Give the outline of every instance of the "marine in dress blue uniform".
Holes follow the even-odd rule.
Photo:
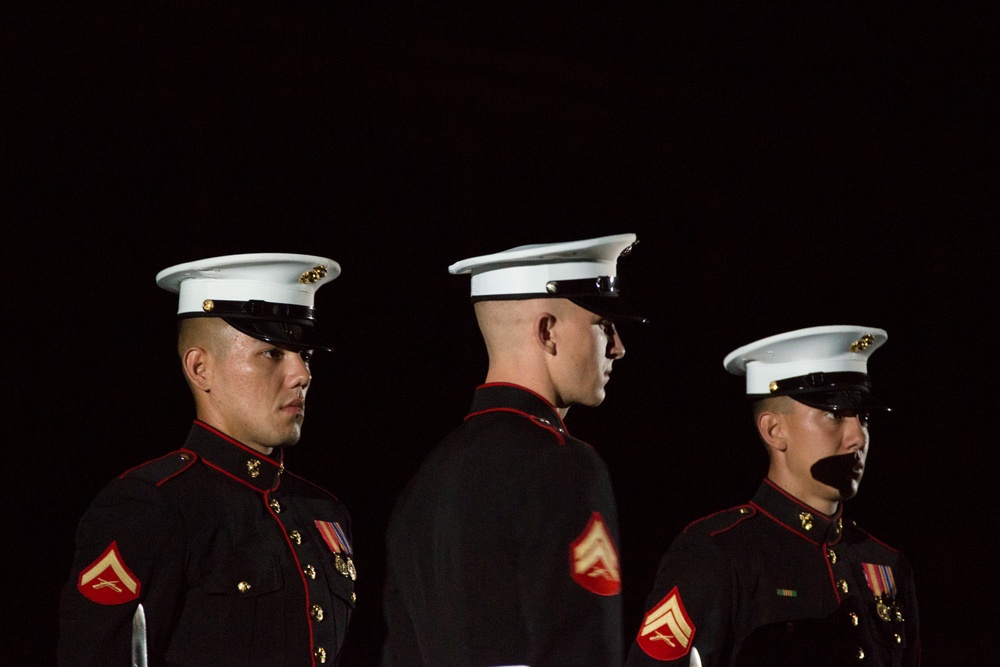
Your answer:
[[[345,505],[327,491],[285,470],[282,447],[266,454],[196,418],[184,444],[175,451],[123,473],[100,492],[79,522],[73,566],[60,601],[59,665],[335,665],[355,603],[354,584],[357,574],[350,538],[351,520]],[[268,253],[215,258],[172,267],[158,274],[159,285],[180,293],[179,317],[221,317],[239,332],[294,353],[329,348],[314,327],[313,293],[340,272],[337,263],[322,257]],[[145,627],[132,625],[141,616]]]
[[[613,490],[606,466],[594,448],[569,434],[563,419],[567,406],[523,375],[496,373],[498,357],[494,335],[483,329],[492,363],[485,383],[476,389],[467,418],[430,453],[397,501],[387,531],[387,577],[383,606],[388,632],[383,654],[383,666],[484,667],[502,665],[617,667],[623,660],[618,518]],[[622,300],[616,274],[616,259],[635,243],[631,234],[567,243],[526,246],[453,264],[452,273],[472,273],[473,302],[506,302],[531,300],[526,321],[539,324],[533,316],[563,298],[590,323],[587,328],[603,340],[597,356],[606,355],[608,366],[625,352],[612,320],[626,318],[642,319]],[[595,397],[583,400],[599,405],[604,389]],[[564,387],[567,396],[576,388]]]
[[[661,665],[740,666],[845,665],[916,666],[920,661],[919,616],[912,569],[903,554],[872,536],[843,515],[844,503],[858,486],[868,442],[866,427],[862,443],[849,445],[850,452],[822,458],[811,466],[811,476],[842,498],[828,514],[816,509],[766,477],[750,502],[695,521],[674,540],[662,560],[627,662],[628,667]],[[873,396],[867,370],[867,357],[887,339],[882,329],[838,325],[797,330],[751,343],[726,356],[725,365],[733,373],[747,375],[747,394],[755,401],[784,395],[817,411],[833,425],[847,419],[866,423],[868,413],[888,409]]]

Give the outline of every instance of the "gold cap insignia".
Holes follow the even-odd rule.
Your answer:
[[[327,267],[319,265],[308,271],[302,273],[299,277],[299,282],[305,284],[312,284],[317,282],[327,275]]]
[[[874,342],[874,338],[871,334],[867,334],[850,344],[849,350],[856,353],[864,350],[871,346]]]

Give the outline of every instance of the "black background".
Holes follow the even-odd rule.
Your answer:
[[[165,266],[213,255],[270,251],[320,254],[341,262],[344,274],[317,294],[317,305],[338,350],[316,360],[303,440],[288,456],[288,466],[340,495],[353,513],[359,601],[342,665],[375,665],[381,636],[382,534],[394,498],[428,449],[461,419],[487,366],[468,300],[468,279],[447,274],[453,261],[518,245],[636,232],[641,243],[618,267],[634,297],[647,305],[649,325],[621,327],[626,349],[601,407],[570,410],[569,430],[595,445],[608,462],[619,499],[626,634],[634,635],[661,552],[690,519],[749,499],[764,471],[763,453],[749,425],[741,381],[722,370],[724,354],[753,339],[808,325],[853,324],[883,327],[890,338],[868,364],[877,388],[896,411],[876,424],[863,488],[847,511],[871,532],[908,554],[917,571],[926,666],[977,662],[992,651],[996,506],[993,500],[996,364],[992,349],[997,290],[995,17],[946,4],[884,8],[861,3],[792,3],[762,8],[743,3],[503,4],[459,5],[303,2],[91,4],[76,8],[9,2],[3,9],[4,182],[3,317],[8,359],[4,401],[8,488],[4,644],[9,665],[47,665],[54,659],[57,595],[69,572],[74,526],[93,495],[115,474],[181,444],[193,413],[173,350],[175,297],[155,287],[153,276]]]

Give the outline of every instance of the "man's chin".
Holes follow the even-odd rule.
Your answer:
[[[586,398],[586,402],[580,403],[589,407],[596,407],[602,404],[606,397],[606,391],[602,388],[595,391],[593,394]]]
[[[291,447],[295,445],[299,442],[301,435],[301,425],[297,425],[282,437],[272,447],[282,449]]]
[[[812,465],[810,471],[813,478],[838,492],[841,500],[851,499],[857,493],[860,482],[860,473],[855,470],[856,462],[853,454],[825,457]]]
[[[860,485],[860,481],[856,481],[851,483],[840,490],[842,500],[849,500],[853,498],[857,495]]]

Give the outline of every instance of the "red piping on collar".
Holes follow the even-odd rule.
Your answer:
[[[259,458],[264,462],[279,467],[283,460],[283,450],[279,449],[279,459],[277,461],[259,451],[251,448],[206,423],[196,419],[194,423],[200,426],[222,438],[245,451],[251,455]]]

